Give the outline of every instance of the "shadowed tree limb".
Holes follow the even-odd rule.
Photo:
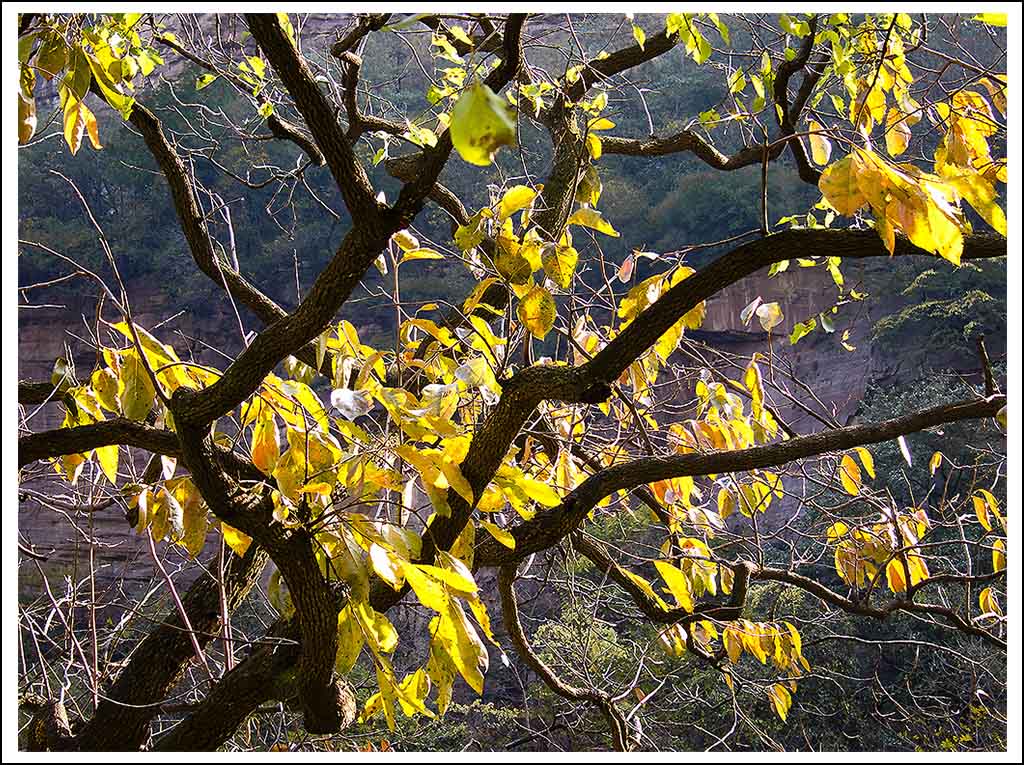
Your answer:
[[[510,564],[500,568],[498,575],[498,584],[504,624],[509,637],[517,652],[527,665],[537,673],[549,688],[557,694],[567,699],[587,702],[597,708],[608,722],[614,749],[618,751],[627,751],[631,748],[627,722],[608,693],[600,690],[576,687],[562,680],[531,648],[520,621],[517,600],[514,589],[516,574],[516,564]]]
[[[106,690],[95,713],[76,733],[70,744],[75,750],[92,751],[112,750],[116,751],[139,750],[149,737],[149,723],[159,711],[159,705],[182,676],[194,654],[179,614],[175,609],[144,638],[110,688]],[[210,576],[202,575],[189,588],[183,597],[183,604],[199,644],[204,647],[218,634],[221,623],[221,597],[219,584]],[[224,590],[230,612],[243,601],[262,574],[268,559],[267,553],[254,543],[243,558],[233,554],[228,559]]]

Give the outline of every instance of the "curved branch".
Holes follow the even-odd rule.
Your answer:
[[[132,446],[154,453],[178,458],[183,454],[178,436],[174,432],[157,428],[125,418],[116,418],[92,424],[48,430],[21,436],[18,441],[18,463],[19,469],[35,461],[58,457],[69,454],[79,454],[109,445]],[[215,446],[218,460],[228,473],[240,480],[259,482],[268,480],[267,476],[249,461],[221,446]]]
[[[751,566],[745,563],[729,566],[734,572],[732,592],[728,604],[712,603],[697,603],[691,612],[681,607],[667,608],[639,586],[623,567],[613,560],[602,545],[578,532],[572,536],[573,547],[594,563],[598,569],[626,591],[643,614],[654,623],[665,624],[681,623],[687,625],[692,622],[707,619],[722,621],[731,621],[739,618],[745,605]]]
[[[692,130],[683,130],[678,133],[662,138],[655,137],[639,139],[605,136],[600,137],[603,153],[633,156],[664,156],[677,153],[690,152],[710,166],[719,170],[730,171],[762,163],[765,150],[760,146],[746,146],[731,155],[725,155],[698,133]],[[778,143],[769,150],[769,159],[775,159],[785,150],[785,143]]]
[[[175,433],[124,418],[116,418],[92,424],[44,431],[18,437],[18,466],[21,468],[35,461],[71,454],[83,453],[101,447],[115,444],[138,447],[154,453],[175,457],[180,455],[180,447]]]
[[[1005,403],[1005,396],[999,395],[979,400],[935,407],[876,424],[851,426],[782,442],[742,450],[642,458],[612,466],[589,477],[565,497],[561,505],[538,513],[533,519],[511,530],[515,540],[514,550],[486,539],[477,550],[478,565],[493,566],[521,560],[530,555],[552,546],[574,531],[598,502],[616,491],[671,478],[745,471],[782,465],[796,460],[889,440],[931,427],[963,420],[993,417]]]
[[[890,256],[877,234],[869,230],[837,229],[791,229],[754,240],[733,250],[670,289],[583,366],[578,368],[582,383],[610,385],[643,352],[688,311],[726,287],[779,261],[797,257],[837,257],[849,259]],[[979,259],[1006,256],[1006,239],[999,237],[973,235],[964,238],[964,259]],[[897,237],[892,256],[916,255],[939,257],[917,247],[904,237]],[[576,392],[578,401],[585,391]]]
[[[671,50],[678,42],[678,38],[662,31],[647,38],[643,47],[635,44],[587,62],[581,71],[579,79],[567,88],[566,95],[569,101],[577,101],[597,82],[633,68],[653,59]]]
[[[804,590],[817,597],[824,602],[849,613],[884,620],[894,613],[901,611],[939,616],[951,623],[953,627],[965,633],[978,637],[1003,650],[1007,648],[1006,642],[988,631],[975,626],[948,607],[939,605],[918,603],[907,599],[894,599],[879,607],[872,606],[865,602],[853,600],[837,593],[815,580],[790,571],[766,567],[753,569],[751,577],[756,580],[781,582]]]
[[[431,192],[453,149],[450,131],[446,130],[438,138],[436,145],[420,153],[416,177],[403,185],[394,208],[409,219],[418,214],[424,200]],[[497,93],[517,76],[523,65],[522,35],[528,14],[508,14],[503,31],[501,64],[484,79],[484,85]]]
[[[225,288],[233,298],[248,308],[266,325],[288,315],[279,305],[216,255],[210,234],[200,209],[183,161],[166,136],[161,122],[149,109],[135,102],[129,121],[140,131],[149,150],[168,183],[179,222],[194,261],[203,273],[215,283]],[[309,359],[316,359],[311,350]],[[310,365],[315,366],[315,360]]]
[[[515,564],[503,566],[499,571],[498,582],[504,624],[512,643],[520,656],[541,678],[551,690],[566,699],[587,702],[597,708],[609,723],[613,745],[616,751],[628,751],[630,747],[627,722],[609,694],[603,691],[576,687],[565,682],[531,649],[520,621],[517,600],[514,589],[516,569]]]
[[[811,165],[804,145],[800,137],[794,135],[796,121],[814,85],[823,72],[823,68],[817,69],[805,77],[793,108],[789,106],[788,87],[791,77],[806,66],[814,46],[819,17],[816,13],[808,20],[809,32],[805,37],[800,50],[792,60],[786,60],[781,63],[776,73],[773,90],[773,97],[778,108],[774,110],[782,134],[792,136],[789,143],[801,179],[808,183],[816,185],[822,173]]]

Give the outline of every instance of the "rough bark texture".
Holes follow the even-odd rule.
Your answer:
[[[186,637],[184,625],[176,609],[138,645],[128,663],[105,693],[93,716],[76,734],[72,744],[75,749],[86,751],[124,751],[141,749],[149,737],[149,723],[194,656],[191,643]],[[220,591],[217,582],[209,576],[201,576],[183,596],[183,604],[200,646],[205,646],[217,635],[221,625]],[[229,609],[234,610],[259,580],[268,560],[266,552],[254,545],[242,559],[232,554],[224,582],[225,595]]]

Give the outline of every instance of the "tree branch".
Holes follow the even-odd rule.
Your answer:
[[[488,539],[480,543],[476,555],[479,566],[493,566],[521,560],[533,553],[549,548],[574,531],[598,502],[617,491],[670,478],[737,472],[782,465],[797,460],[889,440],[928,428],[963,420],[993,417],[1005,403],[1005,396],[1000,395],[978,400],[934,407],[875,424],[851,426],[781,442],[742,450],[641,458],[612,466],[590,476],[565,497],[561,505],[539,512],[533,519],[510,530],[515,539],[515,549],[510,549]]]
[[[129,662],[103,697],[93,716],[77,733],[71,744],[73,748],[85,751],[121,751],[141,748],[149,736],[149,723],[159,711],[159,705],[179,680],[194,655],[192,645],[179,614],[175,609],[147,635],[134,651]],[[221,597],[219,584],[210,576],[202,574],[189,588],[182,599],[188,619],[201,646],[207,645],[219,631],[221,620]],[[267,552],[254,543],[243,557],[230,555],[226,568],[224,590],[229,612],[237,608],[260,578],[268,560]]]
[[[597,708],[609,723],[613,746],[616,751],[628,751],[630,747],[627,722],[608,693],[595,689],[580,688],[566,683],[531,649],[520,621],[517,600],[514,589],[516,565],[504,565],[498,572],[498,582],[504,625],[511,641],[520,656],[533,671],[537,673],[551,690],[565,699],[588,702]]]
[[[318,148],[322,153],[354,221],[377,217],[383,207],[376,199],[371,183],[362,165],[357,158],[337,119],[336,112],[321,89],[304,58],[286,34],[275,14],[245,14],[250,31],[283,83],[310,130]]]

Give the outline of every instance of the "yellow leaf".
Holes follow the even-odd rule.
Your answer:
[[[126,418],[138,421],[144,420],[153,407],[155,396],[155,389],[136,351],[132,349],[124,353],[121,372],[123,387],[121,402],[123,412]]]
[[[347,675],[353,668],[364,643],[363,633],[352,611],[352,606],[348,605],[339,613],[338,622],[338,649],[335,661],[335,670],[342,675]]]
[[[82,117],[82,113],[81,108],[83,105],[81,101],[76,100],[71,96],[64,109],[64,137],[72,155],[75,155],[80,147],[85,128],[85,122]]]
[[[355,603],[353,612],[360,624],[366,641],[375,652],[390,653],[394,651],[398,642],[398,633],[392,624],[384,614],[376,611],[366,603]]]
[[[516,139],[515,120],[508,104],[483,83],[475,82],[465,90],[452,110],[449,130],[454,148],[465,161],[478,166],[490,166],[497,150],[504,145],[515,145]]]
[[[402,569],[406,581],[422,605],[440,613],[447,609],[449,597],[442,584],[435,578],[427,574],[414,564],[402,564]]]
[[[537,195],[537,191],[525,185],[517,185],[510,188],[504,195],[499,205],[498,214],[499,220],[505,220],[515,213],[529,206],[533,201]]]
[[[842,459],[840,469],[840,475],[843,486],[846,492],[852,496],[859,495],[861,487],[861,472],[859,467],[855,460],[849,455],[845,454]]]
[[[992,553],[993,570],[997,572],[1006,569],[1006,547],[1005,542],[1001,539],[997,539],[994,543]]]
[[[931,458],[929,464],[929,470],[931,475],[934,475],[940,466],[943,460],[943,456],[941,452],[936,451]]]
[[[371,543],[369,550],[369,560],[373,571],[394,589],[398,590],[402,587],[403,575],[402,561],[392,557],[385,548],[376,543]]]
[[[870,478],[874,479],[876,476],[873,458],[870,452],[864,447],[855,447],[855,450],[858,455],[863,466]]]
[[[669,590],[675,598],[679,606],[692,613],[694,605],[689,582],[682,570],[667,561],[655,560],[654,565],[668,586]]]
[[[413,251],[419,247],[419,240],[405,228],[392,235],[391,240],[404,252]]]
[[[888,113],[885,135],[886,147],[889,155],[895,157],[900,155],[907,149],[911,136],[911,131],[908,122],[898,110],[890,109]]]
[[[743,643],[742,638],[736,627],[730,625],[722,633],[724,647],[731,663],[736,663],[740,660],[743,650]]]
[[[1008,20],[1008,14],[996,13],[983,13],[973,16],[972,20],[978,21],[993,26],[1006,27]]]
[[[783,722],[785,722],[792,704],[792,697],[788,688],[780,683],[776,683],[768,689],[768,694],[775,711]]]
[[[812,158],[816,165],[822,166],[827,165],[831,155],[832,148],[831,143],[823,134],[823,129],[821,125],[814,120],[809,123],[809,140],[812,152]]]
[[[457,600],[449,600],[448,607],[440,616],[437,634],[452,663],[466,681],[478,694],[482,694],[484,677],[489,665],[489,658],[485,646]]]
[[[781,323],[784,317],[781,308],[777,302],[765,303],[758,306],[755,312],[763,329],[768,332]]]
[[[515,538],[511,533],[495,524],[481,519],[479,522],[499,543],[510,549],[515,549]]]
[[[886,573],[889,587],[893,593],[901,593],[907,590],[906,570],[902,560],[898,559],[893,559],[888,562],[886,568]]]
[[[468,504],[472,506],[474,502],[474,494],[471,486],[463,475],[459,466],[449,455],[444,455],[441,460],[440,467],[450,487],[464,499]]]
[[[224,540],[237,556],[244,556],[252,541],[251,537],[223,522],[221,526]]]
[[[1007,222],[1004,210],[995,202],[998,195],[993,184],[981,175],[973,172],[969,172],[952,178],[947,179],[959,193],[990,226],[1003,236],[1007,236]]]
[[[263,472],[269,475],[274,469],[280,456],[280,437],[273,413],[268,404],[262,403],[260,414],[256,421],[252,432],[250,446],[253,463]]]
[[[398,264],[402,264],[410,261],[430,259],[431,260],[437,260],[445,258],[442,254],[432,249],[426,248],[415,248],[404,253]]]
[[[557,492],[548,483],[527,477],[528,476],[516,477],[516,486],[522,490],[529,498],[547,507],[554,507],[560,505],[562,501]]]
[[[736,510],[736,502],[735,497],[732,491],[725,488],[721,488],[718,493],[718,506],[719,514],[723,520],[729,517]]]
[[[992,531],[992,524],[988,510],[988,506],[983,498],[978,496],[973,496],[973,503],[979,523],[988,531]]]
[[[620,235],[602,215],[598,211],[588,207],[583,207],[575,211],[567,221],[567,225],[577,225],[584,226],[613,237],[619,237]]]
[[[1002,616],[1002,611],[998,603],[995,598],[995,595],[991,587],[986,587],[979,595],[979,605],[983,614],[999,616]]]
[[[443,582],[449,589],[454,590],[458,595],[467,597],[474,596],[478,591],[478,587],[474,580],[471,572],[467,565],[450,553],[439,551],[439,559],[444,567],[425,565],[419,565],[419,568]]]
[[[115,444],[103,447],[98,447],[95,451],[99,464],[104,474],[111,483],[117,485],[117,475],[119,456],[119,447]]]
[[[19,89],[18,98],[18,110],[19,144],[25,144],[31,139],[35,132],[38,121],[35,100],[31,93],[27,94]]]
[[[548,244],[541,249],[543,267],[548,277],[557,284],[564,289],[569,287],[578,259],[578,253],[573,247]]]
[[[90,384],[96,395],[97,400],[102,407],[113,413],[120,413],[119,399],[121,392],[121,382],[114,371],[108,367],[95,370],[90,379]]]
[[[827,167],[819,180],[819,189],[827,201],[835,210],[841,214],[850,216],[862,208],[868,201],[866,196],[861,192],[857,176],[862,169],[859,161],[852,154]]]
[[[517,315],[522,324],[538,339],[543,339],[553,327],[556,316],[556,307],[555,302],[549,291],[536,284],[520,301],[517,310]]]

